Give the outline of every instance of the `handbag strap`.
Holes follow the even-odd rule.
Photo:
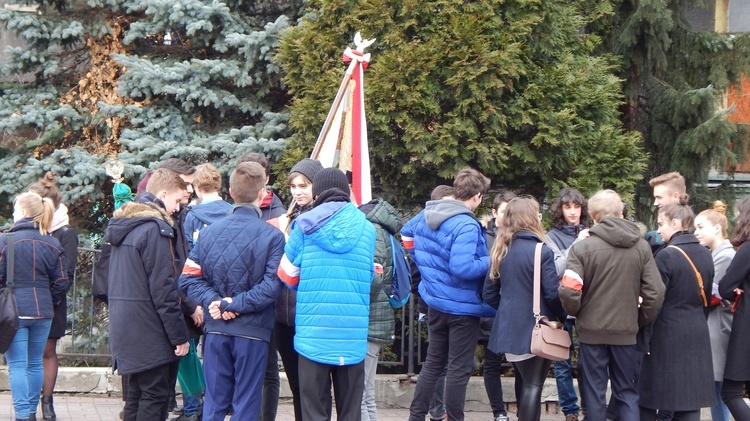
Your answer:
[[[541,312],[540,308],[541,294],[540,280],[541,276],[541,252],[543,244],[542,242],[536,244],[534,259],[534,270],[533,303],[533,311],[536,321],[537,326],[541,318]]]
[[[667,247],[669,248],[673,248],[679,251],[685,257],[692,268],[696,276],[699,287],[701,297],[703,302],[703,306],[706,307],[708,306],[706,295],[705,293],[703,280],[701,275],[697,269],[694,264],[685,251],[680,248],[673,245]]]
[[[7,261],[6,268],[6,287],[12,290],[14,283],[14,234],[15,233],[11,232],[6,233],[7,243],[7,248],[6,257]]]

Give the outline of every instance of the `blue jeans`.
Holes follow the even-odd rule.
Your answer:
[[[16,418],[23,419],[29,418],[29,413],[36,413],[43,381],[43,372],[42,357],[51,325],[52,319],[19,319],[19,328],[5,356],[9,369],[9,378]]]
[[[198,414],[199,407],[201,403],[201,395],[187,395],[183,393],[183,409],[185,416],[194,415]],[[197,348],[198,347],[199,339],[197,338],[192,338],[188,340]]]
[[[565,415],[578,415],[579,407],[577,404],[578,399],[573,382],[572,374],[571,359],[569,358],[566,360],[554,362],[554,369],[558,393],[558,401],[562,410]],[[569,333],[572,341],[572,331],[575,324],[575,319],[567,318],[564,322],[564,326]],[[575,345],[571,345],[571,352],[574,346]]]
[[[716,393],[717,397],[717,402],[715,406],[711,407],[711,411],[712,421],[729,421],[729,417],[730,413],[728,408],[723,401],[721,396],[722,382],[715,382]]]
[[[198,414],[198,410],[201,403],[201,397],[199,396],[183,395],[183,410],[185,415],[194,415]]]

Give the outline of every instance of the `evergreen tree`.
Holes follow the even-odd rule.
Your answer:
[[[623,120],[628,128],[642,133],[645,147],[650,157],[644,180],[638,185],[637,216],[644,221],[650,221],[654,213],[652,191],[647,181],[654,176],[676,170],[687,178],[692,207],[697,211],[710,207],[709,203],[719,195],[726,197],[734,192],[709,192],[706,185],[711,168],[723,171],[743,162],[748,136],[746,128],[727,119],[731,106],[725,109],[721,99],[731,84],[738,83],[742,74],[750,71],[750,37],[746,34],[731,34],[694,30],[686,18],[686,13],[697,7],[706,7],[705,2],[690,0],[626,0],[616,3],[618,8],[614,14],[589,25],[589,31],[602,35],[607,41],[602,45],[604,52],[617,54],[621,58],[627,105],[624,109]]]
[[[554,196],[560,187],[571,184],[589,193],[603,187],[612,188],[628,196],[641,179],[645,161],[638,133],[622,131],[618,108],[622,104],[621,85],[612,57],[593,54],[601,39],[579,29],[614,12],[609,3],[554,0],[517,0],[470,2],[407,0],[374,0],[366,2],[336,2],[310,0],[309,13],[283,36],[279,57],[286,71],[285,81],[294,97],[290,125],[294,130],[285,167],[310,152],[342,76],[341,52],[357,30],[366,38],[378,38],[369,50],[373,58],[365,74],[366,106],[371,157],[376,179],[388,199],[399,203],[421,203],[433,186],[453,177],[459,168],[471,165],[493,179],[495,186],[503,185],[540,196]]]
[[[251,151],[267,153],[272,160],[278,157],[286,142],[288,97],[281,81],[281,69],[272,58],[281,32],[301,13],[301,0],[247,2],[243,0],[182,0],[174,3],[155,0],[38,0],[39,14],[0,9],[0,25],[22,38],[24,44],[7,50],[0,68],[5,81],[0,88],[0,128],[5,134],[0,155],[0,193],[9,199],[49,170],[61,175],[61,186],[74,218],[73,224],[97,231],[112,210],[111,187],[102,164],[116,156],[127,164],[124,177],[134,187],[148,168],[169,157],[179,157],[193,163],[212,162],[226,173],[236,157]]]

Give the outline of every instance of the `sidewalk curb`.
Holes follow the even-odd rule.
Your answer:
[[[121,396],[121,380],[120,376],[112,372],[111,368],[97,367],[60,367],[55,391],[59,393],[102,394]],[[412,400],[416,384],[404,375],[385,375],[377,375],[375,389],[377,402],[382,405],[393,408],[408,408]],[[489,402],[486,394],[482,377],[473,376],[468,383],[466,397],[466,411],[490,411]],[[547,378],[543,391],[542,401],[552,403],[557,401],[557,390],[554,378]],[[502,377],[504,401],[509,402],[515,402],[513,377]],[[291,393],[285,373],[280,372],[280,399],[291,398]],[[0,366],[0,391],[9,391],[8,366]]]

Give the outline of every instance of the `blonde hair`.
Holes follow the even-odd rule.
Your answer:
[[[594,222],[599,223],[603,218],[608,216],[621,217],[623,209],[623,203],[619,195],[614,191],[610,189],[597,191],[588,201],[588,212]]]
[[[501,225],[497,230],[497,238],[492,249],[490,259],[491,263],[490,272],[490,277],[495,281],[500,278],[499,268],[503,259],[507,254],[514,235],[520,231],[525,230],[529,231],[536,235],[541,241],[545,241],[545,235],[543,226],[539,217],[539,204],[534,198],[521,196],[510,200],[505,210]]]
[[[44,235],[48,234],[55,210],[55,206],[53,200],[49,198],[44,198],[38,194],[33,192],[26,192],[18,195],[14,201],[14,206],[17,206],[24,211],[26,217],[32,217],[34,225],[39,228],[40,233]]]
[[[220,173],[215,166],[209,163],[205,163],[197,166],[193,175],[193,185],[203,192],[210,193],[215,193],[220,191],[222,186],[222,178]]]
[[[726,213],[727,205],[723,202],[718,200],[714,202],[712,209],[704,210],[697,215],[705,218],[713,225],[720,225],[721,227],[722,236],[727,239],[728,233],[728,221],[726,217]]]

